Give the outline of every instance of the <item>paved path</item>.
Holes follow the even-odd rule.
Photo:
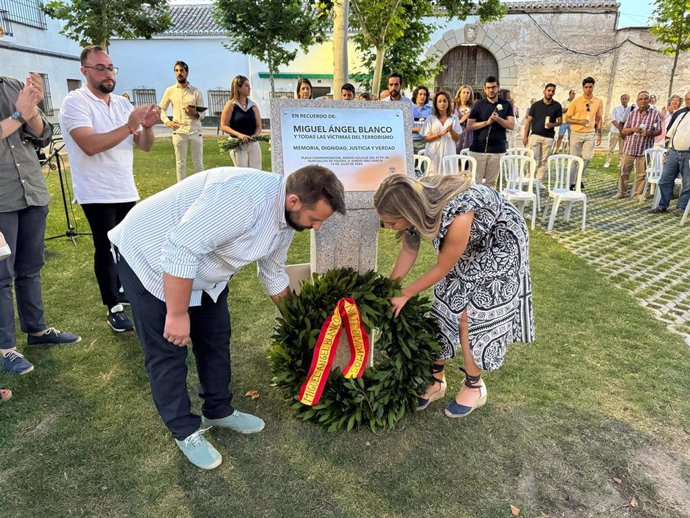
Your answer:
[[[551,235],[565,247],[586,261],[620,287],[629,290],[642,305],[650,309],[658,319],[666,324],[668,329],[683,336],[690,346],[690,221],[680,227],[680,218],[671,214],[649,214],[651,199],[641,204],[631,200],[616,200],[610,199],[615,192],[615,177],[611,174],[590,170],[586,178],[586,193],[588,197],[588,214],[586,231],[580,233],[581,211],[576,205],[570,222],[565,224],[562,219],[557,219]],[[671,202],[671,209],[675,209],[676,199]]]

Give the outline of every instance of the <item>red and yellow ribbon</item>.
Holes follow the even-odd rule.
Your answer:
[[[343,374],[345,378],[357,378],[363,376],[370,350],[369,337],[364,328],[359,310],[354,299],[348,297],[339,300],[332,315],[327,318],[322,327],[314,349],[313,357],[307,377],[300,389],[299,396],[299,401],[305,405],[312,406],[318,403],[327,381],[339,342],[344,321],[350,352],[350,360],[344,369]]]

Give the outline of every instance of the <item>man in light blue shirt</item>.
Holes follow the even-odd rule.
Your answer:
[[[429,101],[430,96],[428,88],[423,85],[419,85],[413,92],[412,98],[413,106],[412,110],[413,124],[412,133],[413,147],[415,154],[424,148],[426,143],[420,134],[420,131],[425,122],[432,114],[432,107]]]
[[[260,418],[235,410],[231,404],[229,343],[231,334],[227,297],[229,279],[245,265],[257,261],[259,279],[275,304],[289,293],[285,263],[294,232],[312,228],[316,230],[335,212],[345,213],[344,188],[333,172],[320,166],[309,165],[285,177],[252,169],[223,167],[196,174],[145,200],[133,208],[124,220],[108,234],[119,255],[118,272],[131,304],[136,330],[142,344],[154,401],[161,416],[185,456],[195,465],[204,469],[216,468],[222,461],[220,454],[202,435],[211,426],[226,427],[245,434],[262,431],[265,423]],[[192,413],[186,382],[187,345],[191,339],[201,386],[203,418]]]

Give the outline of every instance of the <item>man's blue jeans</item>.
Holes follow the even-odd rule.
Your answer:
[[[0,349],[8,349],[16,347],[16,335],[12,289],[13,283],[16,295],[17,307],[21,329],[25,333],[41,332],[47,328],[44,318],[44,309],[41,288],[40,271],[44,264],[44,241],[48,206],[31,206],[18,211],[0,213],[0,228],[13,254],[4,261],[0,261]]]
[[[679,151],[671,149],[668,153],[658,185],[660,195],[659,208],[664,210],[668,209],[673,194],[675,178],[680,174],[682,181],[681,193],[676,206],[677,210],[684,210],[690,199],[690,151]]]

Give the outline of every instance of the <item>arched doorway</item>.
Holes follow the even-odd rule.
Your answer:
[[[453,96],[460,84],[469,84],[475,92],[475,97],[479,98],[483,90],[483,82],[486,77],[492,75],[499,78],[499,66],[493,54],[483,47],[476,45],[462,45],[449,50],[442,58],[440,62],[445,70],[435,78],[436,89],[446,90]]]

